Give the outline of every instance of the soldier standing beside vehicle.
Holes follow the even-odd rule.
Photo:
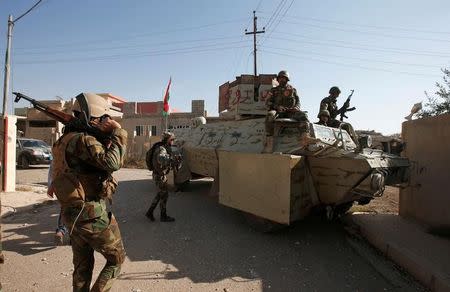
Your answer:
[[[151,205],[145,215],[152,221],[155,221],[153,213],[158,204],[160,205],[160,222],[171,222],[175,221],[175,218],[168,216],[166,208],[169,194],[167,176],[171,169],[176,169],[180,166],[180,161],[174,157],[171,147],[173,144],[175,136],[172,132],[164,132],[162,135],[162,141],[155,144],[147,153],[146,162],[149,169],[152,170],[153,181],[154,181],[159,190],[152,202]]]
[[[82,129],[68,125],[64,129],[63,136],[57,140],[53,147],[54,155],[51,186],[61,205],[63,218],[69,232],[73,253],[73,291],[110,291],[114,279],[118,277],[123,262],[125,258],[125,252],[118,224],[114,216],[106,210],[106,199],[110,200],[117,186],[117,181],[110,175],[115,171],[121,168],[126,150],[127,132],[121,128],[120,124],[110,118],[110,110],[109,103],[103,97],[90,93],[84,93],[78,96],[73,108],[74,115],[79,118],[86,117],[90,125],[106,135],[108,140],[93,135]],[[106,259],[106,264],[100,273],[92,288],[90,287],[94,265],[94,250],[102,254]],[[78,102],[80,96],[84,102]]]
[[[328,124],[329,127],[339,128],[343,123],[342,129],[346,130],[350,135],[354,142],[358,145],[358,139],[356,134],[353,128],[349,123],[345,123],[337,119],[337,116],[341,114],[345,114],[346,109],[349,107],[349,98],[340,109],[337,105],[337,99],[341,92],[338,86],[332,86],[329,91],[329,96],[322,99],[320,106],[319,112],[326,110],[328,111],[330,116]]]
[[[282,70],[277,74],[277,80],[279,85],[271,89],[266,100],[266,107],[268,111],[265,122],[266,135],[265,148],[262,152],[271,152],[273,148],[274,122],[276,118],[289,118],[303,122],[309,122],[306,113],[300,110],[300,101],[296,89],[288,84],[289,78],[289,72]],[[309,135],[309,126],[306,130]]]

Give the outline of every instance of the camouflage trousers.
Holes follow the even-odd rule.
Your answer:
[[[154,173],[153,174],[153,179],[156,185],[159,189],[159,191],[153,200],[150,207],[150,210],[154,210],[157,206],[159,202],[160,208],[161,214],[166,214],[166,208],[169,194],[168,189],[168,180],[166,175],[162,175]]]
[[[274,110],[272,110],[267,113],[265,121],[265,127],[266,135],[269,136],[273,136],[275,127],[274,123],[276,118],[289,118],[293,119],[297,121],[308,121],[308,118],[306,113],[301,111],[287,112],[277,112]]]
[[[84,209],[77,220],[75,215],[80,215],[80,208],[65,208],[63,212],[63,217],[69,231],[73,230],[70,237],[73,253],[73,262],[74,266],[73,279],[73,291],[109,291],[111,289],[113,282],[118,276],[120,272],[121,266],[125,258],[125,252],[118,224],[115,218],[110,212],[106,212],[105,202],[102,200],[99,202],[86,202]],[[107,261],[99,275],[91,290],[90,287],[94,265],[94,251],[101,253]],[[92,217],[99,216],[89,219],[85,218]]]

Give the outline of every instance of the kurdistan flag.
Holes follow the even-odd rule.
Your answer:
[[[170,113],[169,101],[170,95],[169,93],[170,89],[171,82],[171,78],[170,76],[169,82],[166,89],[165,93],[164,98],[163,113],[162,111],[163,116],[168,116]]]

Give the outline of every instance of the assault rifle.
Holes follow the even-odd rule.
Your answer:
[[[29,101],[35,109],[44,113],[51,118],[59,122],[63,123],[65,127],[69,128],[74,131],[81,132],[85,132],[95,137],[102,142],[107,142],[112,138],[109,134],[102,132],[99,128],[94,127],[89,124],[90,118],[89,108],[85,97],[83,94],[79,94],[76,98],[82,110],[80,114],[80,117],[76,117],[59,110],[50,107],[30,97],[18,92],[12,92],[16,96],[14,102],[19,102],[21,98]]]
[[[354,90],[351,90],[351,93],[346,100],[343,106],[341,107],[340,112],[340,121],[343,121],[344,118],[349,118],[344,114],[347,112],[352,111],[356,109],[356,107],[351,107],[350,109],[350,101],[352,96],[354,92]]]

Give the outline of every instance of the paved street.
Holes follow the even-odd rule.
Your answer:
[[[122,169],[115,176],[121,181],[112,209],[119,222],[127,254],[127,258],[120,277],[113,287],[113,291],[422,291],[412,279],[395,268],[393,264],[385,260],[364,242],[348,236],[341,224],[325,222],[313,217],[275,234],[263,234],[253,230],[246,225],[239,212],[219,205],[215,197],[207,196],[211,183],[207,180],[192,182],[187,192],[171,195],[168,206],[168,213],[178,219],[173,223],[149,222],[144,215],[155,192],[148,170]],[[3,234],[6,263],[0,266],[0,279],[5,291],[70,291],[72,266],[70,246],[53,247],[53,234],[59,209],[56,203],[37,207],[34,211],[21,212],[3,219]],[[30,170],[18,170],[17,181],[21,183],[46,183],[47,168],[37,168]],[[104,264],[102,256],[96,256],[96,274]]]

